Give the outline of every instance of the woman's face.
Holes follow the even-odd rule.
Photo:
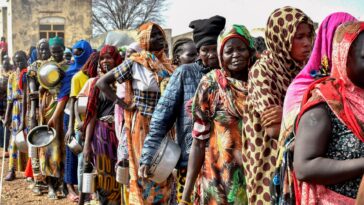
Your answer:
[[[202,61],[202,63],[206,66],[213,68],[218,68],[219,66],[219,64],[217,54],[217,45],[203,45],[205,46],[201,46],[199,50],[199,56]]]
[[[290,53],[291,57],[296,61],[300,63],[304,63],[305,62],[309,59],[311,52],[313,44],[313,37],[312,32],[313,34],[312,28],[306,23],[300,23],[297,28],[296,32],[293,38],[292,45]]]
[[[18,54],[17,53],[14,57],[14,63],[16,67],[22,69],[27,67],[27,60],[25,56]]]
[[[44,43],[40,44],[39,48],[40,60],[47,60],[50,56],[51,55],[50,52],[49,44],[47,43]]]
[[[81,56],[84,51],[82,51],[84,50],[80,48],[76,48],[74,49],[73,50],[73,55],[76,56]]]
[[[235,72],[245,70],[247,70],[249,63],[250,54],[249,49],[247,46],[241,39],[237,38],[230,38],[225,44],[223,48],[222,57],[223,66],[230,71]]]
[[[60,62],[63,61],[63,51],[64,51],[62,46],[58,45],[53,45],[55,46],[51,46],[50,49],[51,54],[56,62]]]
[[[364,89],[364,32],[361,32],[355,40],[351,46],[349,52],[347,62],[347,73],[348,77],[352,82],[355,85],[359,87]]]
[[[102,70],[108,71],[115,67],[116,66],[115,63],[114,59],[112,57],[109,53],[107,53],[101,56],[100,57],[100,64],[102,68]]]
[[[198,55],[197,53],[197,49],[194,43],[190,42],[191,43],[186,43],[182,46],[182,50],[178,56],[179,65],[187,64],[192,63],[196,60]]]
[[[157,27],[153,26],[150,39],[150,51],[159,51],[163,50],[165,45],[165,40],[162,31],[160,31]]]

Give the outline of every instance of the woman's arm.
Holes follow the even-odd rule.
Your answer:
[[[50,127],[54,127],[55,129],[56,124],[61,123],[60,121],[62,121],[61,117],[68,100],[60,100],[62,101],[58,101],[56,108],[52,116],[48,122],[47,125]]]
[[[38,97],[39,99],[39,94],[37,91],[38,89],[36,85],[35,79],[32,77],[28,77],[29,94],[30,102],[30,110],[29,114],[30,120],[30,124],[29,128],[31,129],[35,127],[37,124],[36,114],[36,110],[37,104],[36,104]]]
[[[91,144],[93,136],[94,129],[96,121],[96,114],[95,116],[91,118],[90,122],[87,124],[85,134],[85,141],[83,153],[84,153],[84,161],[86,162],[90,162],[91,158]]]
[[[78,100],[76,97],[74,104],[74,112],[75,120],[77,121],[78,125],[79,126],[75,129],[78,129],[80,132],[83,126],[83,122],[78,111],[78,105],[77,107]]]
[[[12,121],[11,117],[12,119],[12,113],[13,103],[9,101],[7,103],[6,113],[5,114],[4,124],[8,129],[10,126]]]
[[[195,182],[199,174],[205,158],[205,154],[206,140],[200,140],[195,138],[192,143],[191,152],[189,157],[187,174],[185,186],[183,193],[182,200],[189,202],[190,202],[191,198],[191,193],[192,193]]]
[[[70,97],[70,108],[69,121],[68,130],[65,136],[65,137],[66,143],[73,134],[74,136],[74,125],[75,121],[74,106],[76,99],[75,97]]]
[[[23,131],[26,127],[26,123],[27,119],[26,120],[27,106],[28,106],[27,103],[27,86],[23,86],[23,91],[22,89],[23,94],[22,103],[21,120],[20,128],[19,131]]]
[[[110,85],[115,83],[116,81],[116,79],[113,71],[110,71],[103,76],[97,81],[96,86],[104,93],[107,98],[113,102],[115,102],[118,98],[115,91],[114,91]]]
[[[299,180],[325,185],[341,183],[354,178],[362,176],[364,172],[364,158],[360,158],[347,160],[337,160],[325,158],[329,141],[332,135],[332,127],[330,119],[325,106],[321,104],[311,109],[304,113],[299,123],[298,130],[295,140],[294,159],[294,169]]]

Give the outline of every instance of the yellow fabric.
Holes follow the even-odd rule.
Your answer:
[[[70,97],[76,97],[76,99],[78,95],[82,89],[84,85],[85,85],[89,78],[83,71],[78,71],[73,77],[71,81],[71,88]],[[82,121],[86,120],[85,119],[85,114],[81,114],[80,116]],[[75,120],[75,129],[77,128],[78,124],[77,120]]]
[[[83,71],[78,71],[73,77],[71,83],[71,88],[70,97],[77,97],[77,96],[89,78]]]

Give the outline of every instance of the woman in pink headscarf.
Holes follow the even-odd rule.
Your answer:
[[[288,202],[295,203],[294,184],[292,178],[293,175],[292,168],[293,153],[290,151],[292,148],[294,134],[293,133],[293,127],[296,117],[299,113],[303,94],[316,79],[329,75],[331,69],[332,51],[333,38],[337,27],[345,22],[356,21],[356,19],[350,14],[342,12],[337,12],[326,17],[321,24],[318,31],[311,56],[307,64],[296,77],[290,85],[287,90],[284,102],[283,111],[283,115],[279,140],[279,149],[277,161],[277,167],[272,179],[271,199],[273,204],[290,203]]]
[[[336,28],[343,23],[352,21],[356,21],[355,17],[345,12],[336,12],[326,17],[320,25],[311,56],[308,62],[302,71],[298,74],[289,87],[286,94],[283,109],[283,116],[281,129],[279,143],[282,146],[290,133],[296,117],[299,111],[303,95],[309,85],[317,79],[328,75],[331,69],[332,49],[333,38]]]

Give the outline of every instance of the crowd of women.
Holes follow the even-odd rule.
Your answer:
[[[268,19],[265,34],[265,46],[262,38],[253,38],[246,27],[237,22],[231,26],[225,26],[225,18],[219,16],[192,21],[189,26],[193,29],[193,39],[180,39],[173,45],[173,58],[169,59],[165,53],[166,37],[163,30],[159,25],[150,22],[138,27],[138,41],[127,47],[125,54],[112,45],[105,45],[98,51],[93,50],[87,41],[80,40],[69,50],[64,47],[63,40],[58,37],[40,40],[29,61],[25,51],[16,51],[13,57],[14,70],[9,69],[10,63],[5,63],[1,75],[8,78],[6,99],[2,99],[4,110],[4,125],[9,128],[12,136],[20,132],[27,132],[37,126],[46,125],[55,129],[58,137],[49,146],[35,149],[36,154],[30,157],[18,150],[13,137],[9,143],[9,170],[6,180],[14,180],[16,171],[24,170],[34,194],[41,195],[48,187],[48,198],[55,199],[67,193],[69,200],[82,204],[95,197],[102,204],[258,204],[363,204],[362,197],[358,196],[360,184],[364,171],[364,23],[347,13],[339,12],[327,16],[316,31],[312,20],[302,10],[292,7],[283,7],[272,12]],[[163,183],[157,183],[152,180],[151,168],[153,159],[165,138],[173,139],[181,149],[181,155],[173,173]],[[63,77],[60,83],[53,88],[43,84],[39,78],[39,68],[50,62],[56,64]],[[97,180],[96,195],[78,195],[82,182],[82,173],[96,172]],[[77,156],[64,144],[74,137],[83,145],[83,152]],[[116,170],[119,166],[129,169],[129,177],[126,184],[116,182]],[[76,107],[80,97],[88,97],[86,113],[79,113]]]

